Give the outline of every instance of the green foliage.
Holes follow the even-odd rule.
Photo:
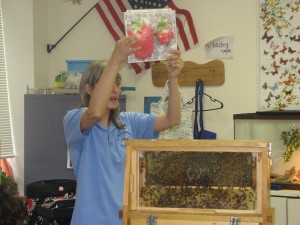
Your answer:
[[[7,185],[11,193],[17,193],[18,189],[18,185],[17,184],[12,176],[9,176],[5,173],[7,172],[2,171],[2,169],[0,170],[1,174],[0,182],[1,186],[3,184]]]
[[[286,147],[286,151],[283,153],[284,163],[288,162],[291,160],[293,153],[300,145],[300,133],[299,128],[296,128],[293,126],[292,125],[289,131],[282,131],[280,138],[283,142],[283,143]]]

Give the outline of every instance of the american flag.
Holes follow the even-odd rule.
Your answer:
[[[124,37],[125,37],[124,17],[124,13],[126,10],[139,9],[162,8],[169,8],[176,11],[176,21],[178,36],[177,42],[178,46],[178,49],[182,52],[186,51],[194,47],[198,44],[198,39],[197,35],[191,15],[187,10],[179,9],[172,1],[168,0],[154,0],[150,1],[144,0],[100,0],[95,6],[95,7],[106,26],[108,30],[116,41]],[[142,63],[131,63],[132,68],[134,69],[136,74],[138,74],[150,68],[153,62],[146,62]]]

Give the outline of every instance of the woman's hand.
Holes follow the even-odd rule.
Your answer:
[[[120,64],[124,62],[130,54],[131,54],[140,49],[140,47],[133,47],[136,42],[138,42],[138,38],[136,37],[126,37],[121,39],[116,42],[115,48],[112,54],[111,58]]]
[[[168,106],[167,113],[165,114],[159,114],[155,122],[154,129],[155,132],[159,132],[174,126],[180,124],[181,120],[181,108],[179,91],[178,86],[178,77],[182,70],[184,63],[180,56],[181,52],[177,50],[172,50],[170,55],[167,59],[166,65],[169,83],[169,93]]]
[[[172,50],[170,56],[168,56],[167,61],[167,67],[168,79],[170,80],[174,78],[178,78],[178,77],[182,70],[184,65],[184,63],[180,56],[181,54],[182,53],[178,50]]]

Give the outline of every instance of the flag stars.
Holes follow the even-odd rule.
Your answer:
[[[133,9],[146,9],[159,8],[163,8],[172,0],[151,0],[153,1],[145,0],[128,0]]]

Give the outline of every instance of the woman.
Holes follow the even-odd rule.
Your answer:
[[[121,92],[121,77],[118,72],[121,65],[127,58],[131,54],[140,49],[138,47],[134,48],[134,44],[138,41],[136,38],[125,38],[118,41],[108,61],[99,61],[91,63],[83,74],[80,86],[80,94],[82,107],[69,111],[64,118],[64,129],[66,142],[68,146],[77,183],[76,201],[71,223],[73,225],[118,225],[122,224],[122,219],[118,216],[119,212],[122,208],[124,177],[125,157],[125,139],[150,139],[157,138],[160,131],[167,129],[180,123],[180,100],[178,86],[178,77],[183,67],[183,62],[178,51],[174,49],[166,61],[169,83],[169,102],[167,114],[160,115],[128,112],[119,113],[119,106],[118,99]]]

